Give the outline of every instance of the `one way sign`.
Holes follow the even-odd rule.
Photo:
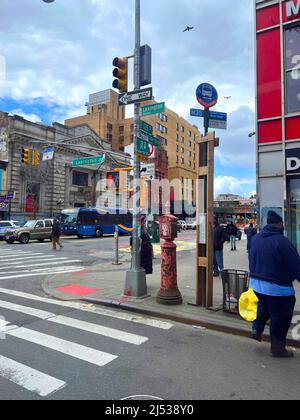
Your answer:
[[[148,89],[143,89],[138,91],[125,93],[120,95],[119,96],[119,105],[129,105],[146,101],[152,100],[153,94],[153,88],[146,88]]]

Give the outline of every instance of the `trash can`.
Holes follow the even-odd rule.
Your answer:
[[[248,290],[249,282],[249,275],[248,271],[228,269],[229,270],[223,270],[222,274],[223,292],[223,311],[234,314],[238,314],[239,300],[242,294]]]

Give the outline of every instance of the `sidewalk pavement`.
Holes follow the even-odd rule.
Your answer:
[[[159,248],[156,247],[154,266],[154,274],[147,277],[147,281],[149,297],[143,299],[139,299],[124,295],[125,273],[130,267],[130,256],[127,249],[123,249],[121,256],[122,265],[118,266],[112,265],[113,253],[107,262],[102,262],[75,273],[60,274],[48,276],[42,286],[45,293],[60,300],[72,300],[77,299],[86,301],[92,304],[98,304],[167,319],[192,325],[196,328],[208,328],[237,335],[248,336],[252,326],[241,319],[238,315],[228,314],[222,311],[223,295],[222,281],[220,277],[214,279],[214,309],[210,310],[195,306],[196,277],[195,272],[196,267],[195,246],[187,245],[188,250],[183,250],[181,245],[181,250],[178,254],[178,285],[183,297],[184,303],[178,306],[167,306],[156,303],[156,297],[161,283]],[[224,256],[225,268],[230,269],[248,270],[248,263],[245,240],[237,243],[237,252],[231,252],[229,245],[225,244]],[[295,312],[300,314],[300,284],[296,283],[298,302]],[[300,346],[300,342],[290,341],[295,346]]]

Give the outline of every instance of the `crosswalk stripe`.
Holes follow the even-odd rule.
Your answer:
[[[47,321],[57,324],[81,330],[95,334],[115,339],[121,341],[136,345],[140,345],[148,341],[148,338],[142,336],[121,331],[116,329],[110,328],[87,322],[71,318],[64,316],[58,316],[52,313],[41,310],[12,303],[0,300],[0,308],[22,313]]]
[[[68,260],[67,258],[62,261],[58,261],[45,263],[36,264],[24,265],[20,265],[12,266],[10,267],[14,269],[15,268],[27,268],[47,266],[48,267],[53,265],[55,266],[68,263],[68,264],[73,263],[81,263],[81,260]],[[1,274],[12,273],[11,271],[5,272],[2,270],[9,268],[11,268],[8,266],[1,266]],[[26,269],[25,271],[23,270],[22,272],[26,272]],[[16,273],[18,272],[20,271],[16,271]],[[32,271],[34,270],[29,270]]]
[[[84,312],[91,313],[114,318],[148,326],[165,330],[170,330],[174,325],[166,321],[162,321],[152,318],[144,317],[124,312],[119,312],[111,310],[98,307],[91,307],[85,304],[76,302],[72,302],[60,301],[48,298],[44,298],[39,296],[30,294],[23,292],[2,288],[0,288],[0,293],[30,300],[49,304],[57,306],[65,307],[79,310]]]
[[[23,253],[13,253],[8,255],[4,255],[1,253],[0,259],[5,259],[9,258],[10,259],[16,257],[16,256],[18,257],[33,255],[31,256],[40,255],[45,255],[41,253],[25,252]]]
[[[41,346],[64,354],[89,363],[97,366],[102,367],[106,365],[114,360],[118,358],[118,356],[100,351],[81,345],[32,330],[26,328],[20,327],[22,328],[17,328],[10,331],[6,332],[7,335],[36,344]]]
[[[18,275],[6,276],[0,276],[0,280],[4,280],[20,278],[38,276],[38,275],[60,274],[67,273],[78,272],[84,270],[84,267],[79,267],[67,268],[67,267],[64,269],[54,269],[46,271],[42,271],[40,270],[36,272],[32,272],[27,274]]]
[[[0,376],[1,376],[29,391],[34,393],[42,397],[46,397],[62,389],[66,386],[66,383],[22,364],[15,361],[2,356],[0,356]]]
[[[39,258],[43,258],[41,257],[45,254],[39,253],[35,254],[33,254],[29,256],[21,257],[5,257],[5,260],[8,261],[18,261],[32,259],[35,257],[36,259],[39,255]],[[0,258],[2,258],[1,256]]]
[[[32,264],[31,263],[36,261],[40,262],[44,262],[47,261],[49,265],[54,261],[54,255],[53,258],[38,258],[23,262],[22,261],[18,262],[18,261],[6,263],[7,262],[4,262],[5,266],[1,266],[1,270],[3,268],[7,268],[15,266],[17,264],[27,264],[21,267],[26,267],[30,266],[31,268]],[[66,257],[62,257],[60,258],[56,258],[55,260],[56,262],[60,261],[63,263],[67,261],[69,259]]]

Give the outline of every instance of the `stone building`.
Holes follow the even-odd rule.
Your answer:
[[[30,218],[51,217],[58,214],[65,208],[81,207],[97,205],[106,206],[115,202],[114,197],[110,197],[106,187],[107,173],[115,168],[130,166],[130,156],[120,152],[113,153],[111,144],[101,139],[88,125],[84,124],[70,128],[56,122],[51,126],[30,122],[17,115],[10,116],[6,113],[0,112],[0,125],[2,131],[1,138],[5,138],[6,149],[5,156],[0,155],[1,181],[1,191],[0,196],[4,196],[11,192],[7,207],[0,215],[1,219],[9,218],[22,221]],[[72,162],[77,159],[99,156],[104,154],[106,158],[103,165],[89,165],[73,167]],[[22,162],[22,151],[25,147],[31,149],[30,164],[26,165]],[[54,158],[49,160],[43,160],[44,152],[49,148],[54,149]],[[33,162],[33,149],[38,155],[40,164],[35,166]]]

